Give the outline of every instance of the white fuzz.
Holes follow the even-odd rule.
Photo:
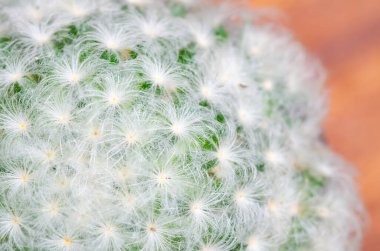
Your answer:
[[[70,0],[68,1],[63,1],[59,3],[62,10],[66,11],[69,16],[80,19],[80,18],[84,18],[92,13],[96,11],[98,3],[95,3],[88,0],[80,0],[82,1],[76,0]]]
[[[159,38],[169,38],[178,32],[175,24],[173,18],[169,17],[165,17],[158,14],[156,10],[148,10],[145,15],[142,15],[137,12],[132,14],[130,23],[129,23],[131,31],[135,34],[139,35],[140,39],[146,43],[150,43],[155,40]]]
[[[257,212],[260,205],[260,197],[262,197],[262,188],[260,182],[256,181],[250,181],[245,184],[236,188],[233,192],[232,196],[234,204],[234,208],[237,214],[236,220],[241,222],[243,224],[249,225],[254,223],[256,215],[252,214],[252,212]]]
[[[4,121],[3,128],[11,133],[18,134],[27,134],[29,130],[30,126],[30,124],[28,120],[25,115],[21,114],[17,114],[12,117],[8,116],[2,119],[6,121]]]
[[[30,170],[25,170],[24,168],[20,168],[18,169],[14,168],[7,173],[4,173],[0,178],[0,183],[2,186],[1,190],[9,190],[10,194],[14,194],[18,192],[25,192],[28,188],[30,189],[32,185],[33,179],[32,171]]]
[[[176,233],[172,230],[170,225],[173,225],[173,219],[167,216],[163,215],[158,218],[154,218],[153,216],[146,216],[145,220],[136,224],[139,229],[138,235],[136,235],[136,242],[142,244],[141,250],[147,251],[150,250],[169,250],[173,248],[173,245],[170,240],[175,237]]]
[[[267,163],[273,165],[277,165],[283,163],[284,159],[284,157],[281,152],[276,150],[268,149],[265,153],[264,157]]]
[[[12,55],[11,57],[6,60],[3,59],[4,66],[0,71],[0,79],[1,83],[0,85],[0,89],[7,88],[11,85],[14,84],[18,83],[19,84],[23,84],[28,73],[29,73],[31,61],[33,60],[33,57],[31,57],[27,56],[27,57],[19,55],[15,54],[17,55]]]
[[[205,240],[199,242],[195,250],[204,251],[226,251],[231,250],[231,249],[235,244],[235,239],[228,235],[229,231],[227,230],[222,229],[218,229],[217,232],[213,233],[213,234],[206,237]],[[223,230],[226,232],[223,234]]]
[[[221,109],[230,109],[230,107],[226,107],[225,105],[226,99],[227,101],[229,97],[228,93],[224,87],[219,84],[217,80],[215,75],[211,72],[203,72],[205,73],[201,73],[201,77],[200,78],[196,78],[197,90],[197,94],[198,94],[201,101],[207,101],[207,102],[217,106]],[[206,65],[205,65],[201,67],[203,68],[208,66]]]
[[[50,47],[52,42],[53,34],[56,32],[69,22],[68,20],[49,18],[45,20],[41,20],[41,22],[32,22],[25,20],[19,20],[15,22],[17,28],[17,32],[21,35],[19,42],[27,48],[33,50],[39,50],[43,48]]]
[[[43,119],[44,124],[38,125],[47,129],[45,130],[54,130],[54,128],[64,128],[70,126],[74,121],[75,117],[74,110],[74,106],[73,102],[70,97],[64,94],[56,94],[47,99],[41,107],[41,113],[43,114],[44,120]]]
[[[119,108],[127,103],[131,103],[134,99],[134,95],[135,91],[131,88],[132,78],[130,77],[122,78],[118,75],[113,75],[109,74],[104,76],[98,80],[98,88],[90,89],[83,95],[88,97],[91,101],[89,102],[96,107],[91,107],[91,109],[97,109],[101,112],[109,108]]]
[[[68,55],[57,62],[53,66],[53,73],[48,81],[52,81],[54,84],[70,86],[75,86],[82,82],[92,71],[94,66],[92,66],[89,60],[83,61],[85,62],[80,62],[80,52],[76,52]]]
[[[67,233],[56,233],[55,235],[48,239],[41,241],[43,242],[39,245],[42,247],[50,250],[63,251],[70,251],[79,250],[83,248],[77,236]]]
[[[93,227],[93,233],[89,243],[87,244],[92,246],[96,249],[103,250],[122,250],[122,249],[124,242],[123,234],[125,234],[118,225],[111,221],[103,221],[105,222],[101,222]]]
[[[142,73],[144,73],[144,80],[149,82],[153,84],[153,86],[162,88],[167,91],[171,92],[175,91],[177,87],[184,85],[186,81],[182,76],[183,72],[179,70],[180,65],[176,62],[174,58],[169,57],[173,55],[158,55],[155,57],[144,56],[139,59],[142,61],[138,63],[138,67],[142,67]]]
[[[251,80],[248,78],[246,69],[243,69],[248,66],[241,64],[240,60],[240,56],[238,56],[239,51],[235,51],[231,48],[226,49],[222,48],[218,49],[210,60],[214,60],[213,67],[216,67],[211,71],[215,74],[217,82],[222,86],[226,88],[231,91],[233,91],[242,86],[250,85]]]
[[[52,34],[53,33],[55,32],[55,29],[50,29],[50,27],[48,26],[37,26],[33,24],[28,24],[27,29],[30,31],[24,31],[25,36],[29,39],[30,39],[38,46],[42,46],[47,44],[50,43]]]
[[[263,112],[263,107],[259,105],[261,103],[259,94],[258,96],[256,91],[249,88],[245,88],[244,87],[243,92],[249,93],[250,98],[249,99],[245,99],[243,98],[237,102],[236,109],[235,107],[236,116],[243,127],[251,129],[257,127],[259,123],[260,123],[263,116],[262,114]]]
[[[24,19],[33,23],[37,23],[42,21],[48,19],[54,10],[53,6],[51,2],[47,3],[42,0],[33,0],[20,7],[19,6],[15,7],[9,9],[9,12],[13,13],[16,20],[19,19],[20,21]]]
[[[103,251],[244,251],[358,251],[361,247],[363,210],[348,165],[335,156],[320,139],[321,131],[320,125],[325,113],[324,75],[320,67],[288,33],[259,21],[262,15],[253,11],[244,11],[227,3],[216,5],[208,1],[185,0],[4,0],[0,13],[0,250]]]
[[[0,115],[0,127],[7,132],[7,136],[12,137],[22,136],[26,136],[30,133],[32,125],[30,120],[26,113],[20,110],[15,103],[16,102],[11,102],[10,104],[6,104],[6,106],[3,106],[2,109],[3,112]]]
[[[25,216],[13,212],[1,211],[0,214],[0,235],[1,239],[6,238],[17,247],[22,247],[23,242],[25,237],[25,230],[24,228],[26,223],[24,218]]]
[[[206,188],[205,191],[202,191],[202,194],[191,196],[186,204],[186,209],[188,216],[188,220],[189,224],[194,231],[188,232],[188,234],[192,236],[193,239],[197,239],[210,227],[216,229],[222,226],[220,216],[218,210],[218,204],[223,200],[222,193],[210,193],[211,188]]]
[[[126,2],[137,6],[141,6],[146,5],[152,3],[152,0],[125,0]]]
[[[116,24],[108,25],[102,22],[103,23],[95,23],[93,26],[95,30],[89,34],[89,39],[95,40],[99,45],[102,48],[113,51],[120,51],[126,49],[132,49],[135,45],[131,42],[134,41],[130,38],[134,36],[134,35],[128,32],[122,24]]]
[[[243,168],[249,166],[244,166],[246,151],[243,146],[240,145],[232,128],[228,128],[227,135],[223,138],[221,138],[219,144],[216,148],[214,155],[218,161],[220,166],[223,168],[239,168],[237,167]]]
[[[273,248],[273,243],[276,242],[276,239],[269,235],[267,229],[259,228],[261,223],[259,224],[258,224],[254,232],[249,235],[246,239],[246,250],[249,251],[262,251],[269,250]]]
[[[182,170],[177,170],[170,164],[170,160],[166,160],[162,163],[157,165],[162,165],[154,168],[149,174],[148,179],[146,183],[141,183],[141,185],[145,185],[152,195],[160,196],[162,199],[161,204],[168,205],[173,202],[173,200],[179,199],[184,193],[192,184],[189,183],[189,178],[186,174],[185,166]]]
[[[191,107],[183,107],[179,109],[174,107],[171,105],[167,105],[161,108],[162,112],[162,117],[164,118],[163,125],[162,129],[168,132],[172,136],[176,137],[181,142],[189,145],[196,144],[198,138],[206,133],[207,128],[206,122],[208,118],[199,116],[199,111]]]
[[[62,207],[63,202],[57,198],[53,198],[49,199],[43,198],[43,201],[41,201],[41,205],[37,212],[38,217],[35,220],[35,226],[38,227],[46,227],[48,224],[49,228],[61,220],[63,215],[62,216],[63,209],[64,211],[63,205]]]
[[[195,41],[200,48],[207,48],[211,46],[215,43],[215,39],[212,33],[212,28],[214,27],[206,26],[209,24],[201,20],[196,20],[200,18],[196,15],[192,21],[188,23],[190,34],[194,37]]]
[[[129,152],[138,149],[146,144],[152,140],[152,131],[150,123],[149,125],[150,118],[147,114],[141,113],[137,110],[136,111],[132,111],[128,114],[121,114],[121,115],[118,121],[116,121],[115,126],[109,131],[108,135],[104,140],[110,144],[110,148],[108,153],[112,156]]]

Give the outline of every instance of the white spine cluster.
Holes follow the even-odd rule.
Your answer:
[[[47,250],[51,251],[112,250],[132,250],[161,251],[175,250],[224,251],[357,251],[360,243],[362,209],[347,165],[331,153],[320,138],[320,122],[324,113],[323,76],[319,66],[311,60],[289,34],[265,25],[258,25],[254,15],[240,15],[223,4],[219,7],[187,0],[154,1],[150,0],[69,0],[17,0],[3,1],[1,10],[0,71],[0,250]]]

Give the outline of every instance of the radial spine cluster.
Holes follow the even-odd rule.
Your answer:
[[[361,238],[362,207],[354,185],[349,165],[331,153],[322,140],[320,123],[325,111],[324,76],[321,68],[286,31],[261,22],[261,12],[244,11],[227,3],[213,5],[201,1],[179,0],[164,1],[150,0],[2,0],[0,15],[0,250],[98,251],[168,251],[172,250],[231,251],[358,251]]]

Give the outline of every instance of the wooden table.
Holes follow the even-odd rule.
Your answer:
[[[341,155],[358,169],[358,180],[361,194],[370,215],[370,225],[367,230],[363,247],[363,251],[380,251],[380,245],[380,0],[251,0],[251,5],[257,7],[275,7],[283,10],[283,15],[279,18],[280,22],[291,29],[295,35],[311,53],[320,58],[329,73],[328,86],[330,93],[330,110],[325,122],[325,129],[328,143],[332,149]]]

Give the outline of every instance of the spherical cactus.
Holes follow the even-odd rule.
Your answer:
[[[361,237],[362,206],[356,192],[349,166],[330,152],[321,138],[320,123],[325,111],[325,96],[321,86],[324,81],[322,69],[286,31],[258,21],[259,13],[234,9],[224,4],[212,6],[205,3],[188,1],[118,0],[74,1],[22,0],[3,2],[1,11],[0,76],[0,250],[60,250],[67,251],[96,250],[126,250],[167,251],[171,250],[256,251],[358,251]]]

